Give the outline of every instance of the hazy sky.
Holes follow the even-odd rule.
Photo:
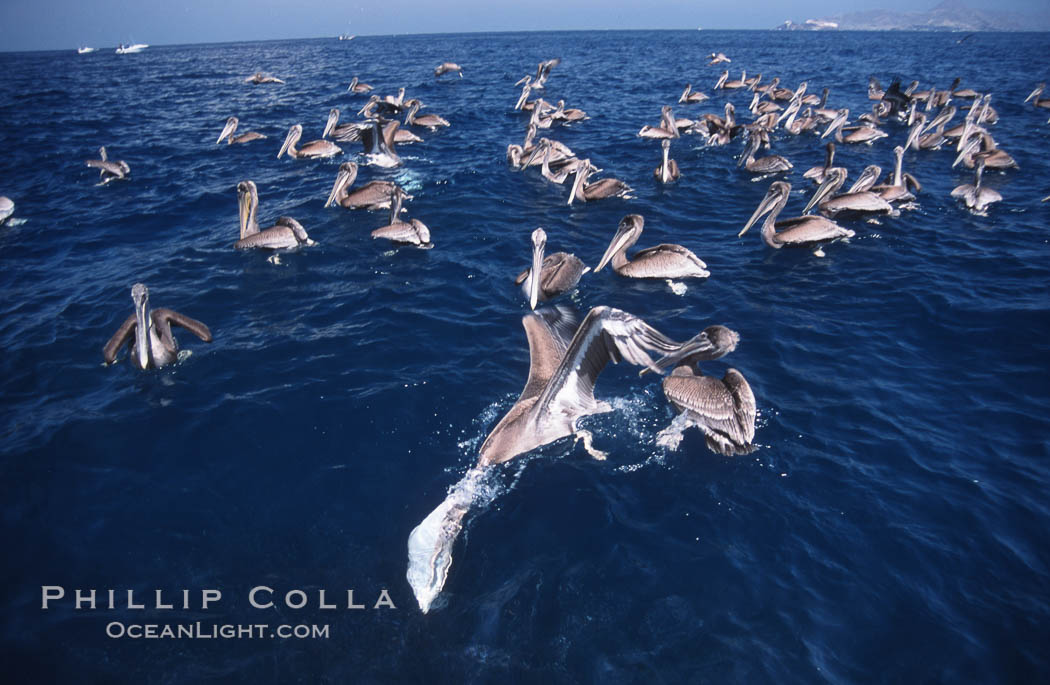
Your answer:
[[[139,41],[153,45],[333,36],[343,33],[362,35],[509,30],[636,28],[769,28],[788,19],[799,21],[863,9],[927,10],[937,4],[937,0],[794,0],[748,0],[739,3],[722,0],[519,0],[509,3],[492,0],[377,0],[366,3],[352,0],[153,0],[0,0],[0,50],[68,49],[81,45],[104,47]],[[1046,0],[965,0],[973,8],[1024,11],[1046,11]]]

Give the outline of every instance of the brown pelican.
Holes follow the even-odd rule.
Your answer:
[[[350,83],[347,90],[357,94],[362,94],[373,90],[373,86],[360,82],[358,77],[354,76]]]
[[[639,137],[654,138],[677,138],[680,136],[679,131],[672,113],[672,108],[666,104],[661,110],[661,121],[660,125],[656,127],[647,125],[642,127],[637,134]]]
[[[551,70],[560,63],[560,58],[556,58],[549,60],[541,61],[538,65],[535,77],[531,78],[530,84],[532,89],[537,90],[544,90],[546,80],[549,76]],[[518,85],[524,81],[519,80]]]
[[[894,148],[895,166],[890,184],[872,186],[869,191],[877,193],[888,202],[907,202],[915,199],[913,192],[918,192],[921,188],[919,182],[910,174],[902,173],[902,162],[905,149],[899,145]]]
[[[726,102],[724,109],[725,117],[721,118],[713,114],[706,114],[701,117],[690,130],[703,136],[708,145],[727,145],[741,128],[735,123],[735,106],[730,102]]]
[[[258,132],[248,132],[238,135],[234,135],[239,124],[238,118],[232,115],[227,121],[223,130],[216,142],[217,145],[225,138],[229,144],[240,143],[245,143],[260,139],[264,139],[268,137]]]
[[[421,610],[427,613],[444,586],[452,562],[451,551],[467,513],[474,502],[477,485],[489,468],[564,437],[574,436],[594,458],[604,459],[606,454],[593,449],[591,433],[578,427],[578,421],[585,416],[612,411],[612,406],[593,397],[597,378],[610,361],[626,360],[632,364],[655,369],[650,353],[670,354],[682,347],[639,318],[618,309],[599,307],[592,309],[577,328],[572,312],[564,308],[552,307],[528,314],[521,320],[528,339],[530,366],[526,384],[515,404],[498,423],[482,445],[478,464],[450,491],[448,496],[408,537],[409,566],[407,576]],[[691,342],[699,348],[703,344],[698,335]]]
[[[885,92],[880,83],[875,77],[869,77],[868,94],[868,100],[881,100]]]
[[[403,198],[408,197],[399,186],[395,186],[391,194],[390,214],[388,224],[372,231],[371,235],[373,239],[380,238],[388,239],[395,243],[410,244],[423,249],[431,249],[433,245],[429,229],[425,224],[417,219],[411,219],[407,222],[402,221],[399,216]]]
[[[960,151],[952,165],[954,167],[963,162],[967,168],[974,168],[977,158],[983,159],[987,168],[1003,170],[1010,168],[1018,168],[1016,161],[1006,152],[996,147],[995,141],[986,133],[980,133],[975,136],[965,132],[960,141]],[[983,147],[983,151],[977,151]]]
[[[276,249],[296,248],[302,245],[311,246],[316,244],[308,235],[300,223],[291,217],[280,216],[275,222],[274,226],[261,231],[257,221],[258,195],[254,181],[247,180],[239,183],[237,187],[238,195],[239,223],[240,239],[232,246],[237,249],[249,249],[253,248]]]
[[[791,184],[783,181],[775,181],[738,236],[742,236],[764,214],[769,213],[762,225],[762,238],[769,247],[779,249],[786,246],[795,247],[815,247],[815,256],[823,256],[821,245],[827,242],[852,237],[856,234],[823,217],[810,215],[792,218],[777,223],[776,220],[790,196]],[[777,233],[776,228],[783,229]]]
[[[397,132],[399,128],[399,122],[394,121],[382,127],[379,119],[371,121],[371,127],[363,130],[361,134],[361,139],[366,157],[370,164],[388,168],[400,165],[401,161],[395,150]]]
[[[626,256],[626,250],[635,244],[643,231],[644,219],[641,215],[629,214],[621,220],[616,233],[595,269],[596,273],[600,271],[611,261],[613,270],[621,276],[632,278],[654,278],[669,279],[692,278],[706,278],[710,276],[705,263],[691,251],[677,244],[662,244],[638,251],[629,261]]]
[[[587,183],[587,179],[591,173],[599,170],[591,164],[589,159],[584,159],[575,168],[575,180],[567,204],[571,205],[576,200],[587,202],[613,197],[627,197],[631,189],[626,183],[614,178],[604,178],[592,183]]]
[[[538,228],[530,235],[533,247],[532,265],[519,274],[515,280],[515,284],[521,286],[529,301],[530,308],[534,310],[538,302],[549,300],[576,287],[582,275],[590,271],[579,258],[572,254],[564,252],[558,252],[543,256],[547,237],[543,228]],[[540,278],[533,278],[533,274],[539,272]]]
[[[184,327],[205,342],[212,342],[212,335],[207,326],[201,322],[167,308],[150,309],[148,305],[149,290],[144,284],[138,283],[132,286],[131,294],[136,312],[128,317],[102,349],[106,364],[112,364],[125,343],[132,342],[129,358],[141,369],[159,368],[174,362],[178,356],[178,345],[171,331],[172,324]]]
[[[528,159],[520,164],[520,168],[525,168],[533,165],[538,157],[541,163],[541,175],[550,182],[563,184],[567,177],[575,172],[581,161],[572,156],[566,157],[561,150],[556,149],[554,143],[546,138],[541,138]],[[558,167],[554,172],[551,167],[552,162]]]
[[[257,72],[246,79],[245,82],[249,82],[254,84],[277,83],[281,84],[285,83],[283,80],[263,73],[264,72]]]
[[[1043,82],[1038,84],[1036,88],[1024,101],[1026,104],[1029,100],[1033,101],[1033,106],[1040,108],[1050,108],[1050,98],[1042,98],[1041,96],[1046,86],[1045,82]]]
[[[693,91],[690,83],[688,84],[679,99],[678,102],[683,104],[696,103],[709,99],[709,96],[699,91]]]
[[[724,456],[748,454],[757,449],[753,443],[757,410],[754,395],[745,378],[735,369],[729,368],[722,379],[704,375],[695,365],[699,361],[718,359],[734,350],[739,340],[739,334],[725,327],[716,325],[704,329],[694,349],[692,340],[685,343],[680,350],[655,362],[656,368],[665,369],[674,365],[674,371],[662,381],[665,395],[679,414],[671,424],[657,435],[656,443],[672,450],[677,449],[685,430],[694,426],[701,430],[709,449]]]
[[[462,67],[455,63],[451,62],[445,62],[434,68],[434,73],[435,77],[439,77],[447,73],[454,72],[458,73],[459,77],[462,78]]]
[[[421,102],[417,99],[411,99],[404,104],[410,107],[405,119],[405,124],[423,126],[432,131],[436,131],[440,127],[449,127],[450,123],[442,117],[432,114],[416,115],[421,106]]]
[[[398,115],[404,110],[404,103],[405,87],[400,87],[397,97],[388,95],[381,98],[377,95],[371,95],[365,105],[359,110],[357,114],[368,118],[373,118],[379,114],[384,115]]]
[[[780,77],[774,77],[770,82],[764,85],[756,85],[752,88],[753,92],[764,94],[772,98],[780,82]]]
[[[978,98],[983,95],[974,90],[969,88],[959,89],[958,86],[961,82],[961,78],[956,78],[953,82],[950,92],[952,97],[955,97],[967,99]]]
[[[991,204],[1002,200],[1001,194],[994,190],[982,186],[982,176],[985,165],[985,158],[978,156],[975,166],[975,178],[973,184],[962,184],[953,189],[951,193],[952,197],[960,198],[968,208],[981,215],[985,214],[987,207]]]
[[[746,85],[748,89],[754,91],[755,89],[760,83],[762,79],[762,74],[760,73],[754,76],[744,79]]]
[[[761,143],[761,139],[757,136],[751,136],[748,145],[737,166],[743,166],[749,171],[754,173],[771,174],[788,171],[794,167],[787,159],[779,155],[770,155],[756,159],[755,155]]]
[[[572,123],[584,120],[588,118],[587,114],[583,110],[576,108],[572,108],[566,109],[564,100],[559,100],[557,104],[557,108],[550,116],[555,120],[565,122]]]
[[[5,196],[0,196],[0,224],[3,224],[13,213],[15,206],[13,201],[9,198]]]
[[[868,165],[848,192],[837,196],[833,196],[844,184],[846,177],[846,170],[840,167],[832,169],[804,209],[803,215],[816,205],[824,215],[832,217],[841,212],[876,213],[893,213],[895,208],[879,195],[868,190],[873,186],[881,173],[881,169],[874,165]]]
[[[824,181],[828,173],[833,167],[835,152],[835,146],[833,142],[826,143],[826,153],[824,165],[811,168],[803,174],[803,177],[811,179],[818,185]]]
[[[92,168],[96,168],[100,170],[101,183],[106,184],[113,180],[125,179],[130,172],[130,168],[128,164],[122,160],[114,161],[109,161],[106,148],[100,146],[99,151],[100,160],[87,160],[86,165]]]
[[[328,207],[335,204],[347,209],[366,209],[370,210],[389,209],[391,205],[392,195],[397,188],[405,197],[409,197],[397,184],[390,181],[374,180],[352,191],[348,190],[356,179],[358,172],[358,165],[354,162],[345,162],[340,165],[336,180],[324,206]]]
[[[746,71],[742,71],[742,77],[738,80],[728,80],[728,77],[722,81],[721,88],[734,90],[748,87],[747,86]]]
[[[709,61],[708,66],[724,62],[731,62],[731,59],[724,54],[720,52],[718,53],[711,53],[708,57]]]
[[[748,108],[754,115],[758,116],[770,113],[774,113],[783,109],[781,106],[771,101],[760,101],[764,94],[755,92],[753,96]]]
[[[834,138],[837,143],[866,143],[870,145],[876,140],[888,136],[886,132],[873,126],[860,126],[847,129],[842,128],[849,116],[849,109],[843,109],[839,113],[821,136],[822,139],[834,131]],[[844,130],[850,131],[844,137],[843,132]]]
[[[321,139],[308,142],[297,150],[296,146],[302,135],[302,124],[296,124],[291,127],[278,154],[278,159],[287,152],[289,156],[297,159],[318,158],[325,158],[334,156],[342,153],[342,149],[330,141]]]
[[[669,157],[670,139],[665,139],[661,141],[662,151],[662,162],[653,172],[655,178],[662,183],[668,183],[676,181],[680,178],[680,171],[677,162]]]

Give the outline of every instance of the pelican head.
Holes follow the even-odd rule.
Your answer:
[[[373,107],[380,102],[380,97],[377,95],[371,95],[365,104],[357,113],[358,116],[365,114],[369,109]]]
[[[335,128],[339,120],[340,114],[339,110],[336,108],[332,108],[329,113],[324,130],[322,134],[322,138],[326,138]]]
[[[771,211],[776,207],[786,202],[791,190],[791,184],[781,181],[777,181],[772,183],[766,195],[761,202],[742,230],[738,233],[738,237],[742,236],[763,216]]]
[[[358,173],[358,165],[354,162],[345,162],[340,165],[335,183],[328,197],[324,206],[328,207],[335,203],[345,189],[352,185],[355,180]]]
[[[277,156],[278,159],[282,157],[286,152],[290,152],[291,156],[294,156],[295,150],[295,144],[298,142],[302,135],[302,124],[296,124],[291,127],[281,148]]]
[[[653,363],[653,368],[662,371],[672,367],[687,366],[691,367],[701,361],[716,360],[728,354],[736,349],[740,339],[738,333],[724,326],[718,325],[713,325],[706,328],[700,333],[681,345],[679,349],[666,355]],[[653,369],[644,367],[638,374],[641,376]]]
[[[594,272],[600,271],[617,254],[625,251],[639,239],[644,226],[644,218],[637,214],[629,214],[622,219],[614,236]]]
[[[216,141],[216,144],[220,144],[223,139],[228,139],[228,143],[232,143],[232,137],[238,126],[239,122],[238,118],[235,116],[230,116],[227,121],[222,132]]]
[[[255,215],[258,202],[258,195],[256,185],[253,181],[247,180],[239,183],[237,187],[238,199],[240,240],[258,231]]]
[[[1026,103],[1032,100],[1038,100],[1041,95],[1045,89],[1046,85],[1046,82],[1042,82],[1037,85],[1036,89],[1023,101]]]
[[[533,248],[531,271],[529,277],[529,284],[528,289],[530,308],[534,310],[538,302],[540,289],[542,266],[547,236],[542,227],[539,227],[532,232],[531,237]]]

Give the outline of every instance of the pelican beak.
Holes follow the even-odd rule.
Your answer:
[[[980,145],[980,137],[974,137],[964,145],[953,162],[952,167],[953,168],[959,164],[967,155],[973,153]]]
[[[539,299],[542,269],[546,239],[546,235],[542,228],[538,228],[532,235],[533,248],[532,261],[529,286],[529,300],[531,309],[535,310]]]
[[[911,128],[904,147],[906,149],[917,149],[914,144],[915,144],[922,132],[923,127],[921,121],[917,120],[915,124]]]
[[[533,150],[525,161],[521,165],[522,169],[531,165],[535,159],[536,159],[548,149],[548,144],[540,140],[540,143],[536,144]]]
[[[324,130],[322,134],[322,138],[327,138],[334,129],[339,119],[339,110],[334,108],[330,112]]]
[[[148,302],[148,290],[144,284],[138,283],[132,287],[132,298],[134,303],[137,327],[135,333],[136,340],[135,344],[138,352],[136,361],[141,369],[148,369],[150,357],[150,343],[149,330],[151,323],[149,319],[147,310]]]
[[[807,204],[802,213],[804,215],[810,211],[813,207],[817,206],[838,187],[841,187],[841,179],[836,175],[832,174],[828,174],[817,190]]]
[[[295,127],[293,127],[288,133],[284,142],[277,156],[279,160],[289,149],[293,145],[295,136]]]
[[[588,173],[587,168],[590,165],[586,162],[582,161],[577,164],[575,171],[575,177],[567,204],[571,206],[578,193],[583,188],[583,183]]]
[[[848,116],[848,110],[842,110],[836,116],[825,131],[821,136],[821,140],[830,134],[844,125]]]
[[[335,203],[337,197],[341,191],[352,183],[352,176],[357,174],[341,167],[329,196],[326,201],[324,207],[328,207]]]
[[[743,228],[738,234],[738,237],[742,237],[758,220],[772,209],[774,205],[779,198],[779,193],[776,189],[776,185],[774,185],[763,199]]]
[[[1041,84],[1023,101],[1026,103],[1036,98],[1041,95],[1045,87],[1045,86]]]
[[[218,144],[228,137],[231,137],[237,126],[237,121],[235,118],[231,117],[227,122],[221,134],[215,143]]]
[[[617,231],[600,261],[595,269],[595,273],[601,271],[608,263],[614,255],[627,248],[629,240],[633,237],[636,230],[637,223],[629,216],[623,219],[620,223]]]
[[[251,198],[250,193],[246,190],[239,189],[238,196],[239,224],[239,231],[240,239],[247,237],[247,230],[249,221]]]

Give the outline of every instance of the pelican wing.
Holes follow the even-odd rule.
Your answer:
[[[753,451],[754,425],[756,414],[756,405],[753,393],[745,378],[734,369],[730,369],[723,380],[707,376],[671,375],[664,380],[663,387],[666,395],[673,404],[689,414],[689,418],[704,432],[709,447],[716,452],[729,456]]]
[[[109,364],[113,363],[122,346],[126,343],[133,334],[137,322],[135,314],[131,314],[123,323],[105,345],[103,349],[103,354],[105,362]]]
[[[163,328],[167,330],[170,338],[170,326],[172,324],[183,327],[205,342],[212,342],[212,335],[209,328],[203,323],[197,320],[170,309],[166,308],[152,309],[151,315],[154,322],[157,326],[163,324]]]
[[[624,358],[630,363],[655,369],[648,352],[671,353],[681,346],[650,326],[641,319],[619,309],[601,306],[591,310],[576,332],[557,368],[537,400],[540,411],[554,412],[559,411],[570,416],[596,412],[599,406],[593,395],[594,386],[598,376],[610,361],[617,362]]]
[[[555,306],[540,309],[523,317],[522,322],[528,339],[530,358],[530,367],[527,381],[518,401],[539,395],[558,367],[578,326],[578,320],[571,308],[564,306]]]

